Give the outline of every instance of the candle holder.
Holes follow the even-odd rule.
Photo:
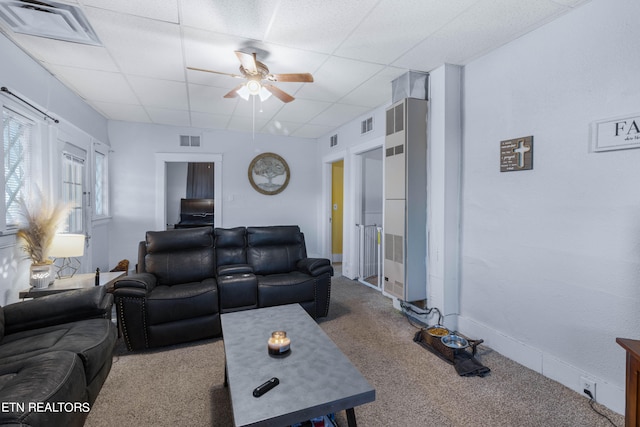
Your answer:
[[[268,341],[268,351],[269,355],[274,356],[287,356],[290,352],[290,338],[288,338],[285,331],[273,331]]]

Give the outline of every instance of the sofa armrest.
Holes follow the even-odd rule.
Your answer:
[[[119,279],[114,283],[114,295],[117,297],[144,297],[157,286],[157,279],[152,273],[137,273],[132,275],[126,276]]]
[[[219,276],[253,273],[253,269],[250,265],[246,264],[232,264],[228,265],[222,265],[217,268],[217,276]]]
[[[5,320],[5,335],[26,330],[30,330],[92,318],[105,318],[110,319],[113,303],[113,295],[107,293],[104,285],[92,288],[73,290],[7,305],[3,308]]]
[[[304,258],[297,262],[296,268],[300,271],[315,277],[320,275],[324,273],[328,273],[333,277],[333,268],[330,263],[329,259],[323,258]]]

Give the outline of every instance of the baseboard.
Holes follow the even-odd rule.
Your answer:
[[[483,339],[485,345],[504,356],[569,388],[582,395],[581,382],[581,377],[586,377],[596,382],[596,401],[619,414],[625,414],[625,391],[623,387],[610,383],[594,374],[580,369],[554,356],[522,342],[469,318],[458,316],[458,330],[464,335],[472,339]]]

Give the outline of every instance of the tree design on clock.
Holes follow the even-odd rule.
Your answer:
[[[274,153],[262,153],[254,158],[251,163],[248,170],[248,177],[251,184],[254,189],[262,194],[269,195],[274,195],[283,191],[288,185],[290,178],[290,171],[287,162],[281,157]]]

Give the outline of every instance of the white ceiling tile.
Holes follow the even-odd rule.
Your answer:
[[[291,136],[295,131],[299,129],[302,125],[301,123],[289,122],[283,122],[276,120],[270,120],[261,130],[262,133],[269,133],[274,135]]]
[[[100,9],[90,8],[87,13],[96,32],[123,73],[172,80],[185,80],[186,74],[182,50],[180,30],[179,25],[146,19],[130,15],[120,14]]]
[[[222,98],[229,91],[226,89],[200,85],[189,85],[189,100],[192,111],[214,114],[220,114],[222,113],[231,115],[235,109],[236,105],[238,101],[235,99]]]
[[[50,64],[114,72],[119,72],[118,68],[112,58],[104,47],[68,42],[46,38],[39,37],[20,34],[16,34],[15,38],[18,43],[33,56],[39,60]]]
[[[151,120],[147,113],[142,106],[117,103],[111,103],[95,101],[91,101],[91,105],[104,115],[112,120],[117,120],[133,122],[147,123],[151,123]]]
[[[197,28],[215,32],[239,36],[247,39],[262,40],[271,20],[274,8],[273,3],[259,0],[246,0],[242,1],[232,0],[189,0],[181,2],[181,18],[184,26]]]
[[[381,71],[370,79],[365,81],[359,86],[340,100],[341,103],[363,106],[371,108],[375,108],[390,102],[392,98],[392,81],[398,77],[406,73],[406,69],[391,67],[387,67]]]
[[[382,0],[358,27],[353,33],[349,35],[334,54],[345,57],[384,64],[389,64],[427,37],[435,32],[478,0],[461,0],[454,2],[443,2],[439,0],[404,0],[400,2],[396,0]]]
[[[334,105],[325,110],[313,119],[310,124],[338,127],[345,123],[346,123],[363,114],[370,110],[370,108],[343,104],[334,104]]]
[[[152,107],[144,107],[153,122],[159,124],[164,124],[178,126],[191,126],[190,116],[188,111],[176,110]]]
[[[186,84],[182,82],[179,82],[133,76],[128,76],[127,80],[140,101],[143,105],[147,106],[169,108],[188,111],[189,107]]]
[[[306,124],[302,126],[298,129],[293,132],[291,136],[297,137],[308,138],[318,138],[328,133],[336,127],[331,126],[327,126]]]
[[[525,3],[514,3],[510,0],[479,0],[475,5],[468,9],[454,20],[420,44],[394,63],[395,66],[413,69],[429,71],[435,67],[444,63],[464,64],[473,59],[531,30],[536,24],[562,12],[566,9],[548,0],[530,0]]]
[[[332,53],[353,30],[363,18],[367,16],[378,0],[310,0],[306,1],[292,0],[280,0],[270,29],[264,41],[297,48],[324,53]]]
[[[254,128],[256,133],[262,128],[267,125],[268,121],[256,119],[255,121],[250,117],[233,116],[229,122],[227,128],[229,130],[233,130],[249,132],[254,132]]]
[[[119,12],[125,14],[129,14],[147,18],[175,23],[179,23],[178,7],[177,0],[158,0],[148,1],[114,0],[83,0],[83,5]]]
[[[368,79],[383,69],[382,65],[356,61],[337,57],[331,57],[314,75],[314,83],[304,85],[297,93],[297,97],[303,99],[313,99],[322,101],[335,102],[360,85],[362,81]]]
[[[201,128],[214,129],[225,129],[232,115],[211,114],[196,112],[191,112],[191,125],[195,127]]]
[[[84,98],[93,101],[97,101],[130,104],[134,105],[140,102],[133,92],[122,74],[53,65],[49,68],[56,77],[73,89]]]
[[[290,103],[285,104],[279,112],[274,116],[274,120],[290,121],[300,123],[307,123],[323,111],[332,105],[331,103],[302,99],[298,99]]]

